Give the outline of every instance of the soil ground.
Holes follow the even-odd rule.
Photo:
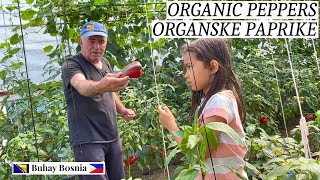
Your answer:
[[[140,179],[139,178],[143,180],[168,180],[167,175],[166,169],[164,168],[160,168],[157,166],[152,166],[150,170],[146,171],[143,172],[136,168],[133,168],[131,174],[134,180],[135,178],[138,179]],[[181,161],[177,161],[169,165],[169,171],[170,177],[172,177],[176,168],[182,163]]]
[[[165,180],[169,179],[167,177],[167,173],[165,168],[161,169],[159,168],[148,172],[140,173],[140,176],[138,173],[136,177],[139,178],[141,178],[143,180]],[[173,164],[169,166],[170,177],[172,177],[175,170],[178,165],[179,164]]]

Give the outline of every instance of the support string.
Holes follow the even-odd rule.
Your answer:
[[[40,161],[39,158],[39,153],[37,139],[37,135],[35,126],[35,122],[33,112],[34,112],[33,107],[33,100],[31,94],[30,81],[29,77],[27,61],[26,56],[25,48],[24,35],[22,27],[21,12],[20,5],[20,1],[17,2],[18,6],[19,19],[20,25],[20,30],[22,39],[23,53],[25,65],[27,79],[28,91],[29,100],[31,113],[32,123],[33,124],[34,138],[36,149],[36,153],[38,162]]]
[[[314,51],[314,55],[316,60],[317,67],[319,74],[319,78],[320,76],[320,72],[319,61],[317,57],[317,53],[316,48],[314,41],[314,39],[312,39],[312,43]]]
[[[158,86],[156,76],[156,70],[154,57],[153,52],[152,46],[151,42],[152,42],[150,31],[151,28],[150,27],[148,23],[149,22],[148,18],[148,14],[147,9],[146,0],[144,0],[145,6],[144,5],[145,9],[146,21],[147,28],[149,39],[149,45],[151,53],[152,62],[153,72],[155,87],[156,96],[157,100],[157,105],[160,106],[160,100],[158,90]],[[164,130],[162,125],[160,125],[161,129],[163,145],[165,158],[167,158],[166,145],[164,135]],[[165,167],[167,172],[167,176],[168,180],[170,180],[170,175],[168,166],[165,162]]]
[[[288,58],[291,70],[293,82],[294,82],[294,86],[296,93],[299,109],[301,117],[300,120],[300,128],[301,132],[302,140],[304,147],[304,151],[306,159],[311,157],[310,147],[309,149],[308,137],[307,136],[309,135],[307,123],[306,125],[306,119],[304,118],[301,106],[301,103],[299,95],[294,72],[291,58],[290,53],[290,48],[288,43],[285,37],[285,42],[288,55]]]
[[[271,49],[271,57],[272,59],[274,72],[276,80],[276,85],[277,89],[276,90],[279,96],[279,98],[281,109],[282,114],[284,123],[284,125],[287,139],[289,137],[288,132],[286,120],[283,106],[282,98],[280,90],[279,82],[277,73],[277,69],[275,65],[274,57],[273,53],[273,49]],[[269,38],[269,43],[271,46],[271,42]]]

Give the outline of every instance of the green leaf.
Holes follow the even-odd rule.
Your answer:
[[[165,160],[165,166],[169,166],[168,165],[173,157],[175,156],[178,151],[179,153],[178,147],[174,148],[172,151],[171,150],[167,156],[167,158]]]
[[[5,42],[0,44],[0,49],[5,48],[6,46],[6,48],[10,47],[10,44]]]
[[[11,67],[15,70],[16,70],[22,67],[24,64],[23,62],[17,62],[19,63],[15,63],[11,64]]]
[[[198,170],[192,168],[190,169],[186,169],[182,170],[176,179],[177,180],[191,180],[198,176],[199,172]]]
[[[2,173],[6,172],[6,170],[4,166],[2,165],[4,164],[0,164],[0,172],[4,172]]]
[[[2,58],[4,59],[1,59],[0,63],[4,63],[13,56],[11,54],[10,55],[6,55],[6,56]]]
[[[179,131],[174,131],[173,134],[178,137],[183,137],[184,134],[182,130],[177,130]]]
[[[53,147],[53,144],[51,143],[46,145],[46,149],[49,153],[52,149]]]
[[[40,149],[38,152],[40,156],[46,156],[47,154],[44,150]]]
[[[3,70],[4,71],[0,71],[0,79],[3,79],[5,75],[5,71]]]
[[[20,42],[21,40],[21,36],[19,36],[16,32],[14,35],[10,37],[10,44],[14,45]]]
[[[33,17],[37,12],[31,9],[27,9],[21,12],[21,18],[24,20],[28,20],[33,18]]]
[[[138,149],[142,151],[142,147],[141,144],[139,144],[137,145]]]
[[[282,166],[284,167],[279,166],[279,167],[272,171],[267,174],[267,177],[276,177],[285,175],[290,170],[291,166]]]
[[[82,9],[83,13],[84,13],[89,16],[91,16],[92,12],[91,14],[91,10],[90,7],[92,6],[84,6]]]
[[[35,18],[31,20],[30,20],[28,24],[29,24],[29,26],[33,27],[42,26],[44,24],[44,20],[40,18]]]
[[[51,36],[56,34],[57,32],[56,21],[53,20],[55,19],[53,19],[49,20],[46,24],[47,28],[46,27],[45,33],[50,33]],[[69,37],[69,32],[68,30],[64,28],[63,31],[64,34],[62,35],[66,37],[63,37],[63,39],[65,38],[69,38],[68,35]]]
[[[54,48],[52,47],[54,46],[50,45],[48,47],[47,45],[44,49],[43,48],[44,52],[49,52]]]
[[[234,174],[244,180],[247,180],[247,178],[240,174],[237,170],[230,166],[226,166],[222,165],[222,166],[227,168],[234,173],[236,173]]]
[[[183,131],[183,138],[186,138],[187,139],[189,135],[190,135],[194,134],[193,130],[191,126],[182,126],[181,128]]]
[[[256,174],[260,173],[258,169],[257,171],[257,168],[253,165],[248,162],[245,162],[245,166],[247,169],[248,172],[248,169],[251,170]]]
[[[237,132],[228,125],[224,123],[220,122],[211,122],[209,123],[205,124],[207,125],[200,127],[202,128],[206,127],[207,128],[217,131],[223,132],[227,134],[228,136],[239,144],[244,147],[245,145],[246,147],[245,143],[237,133]]]
[[[181,127],[183,131],[183,137],[181,142],[180,147],[183,153],[186,154],[190,151],[190,148],[187,147],[188,141],[190,135],[193,135],[192,127],[190,126],[183,126]]]
[[[11,50],[9,50],[9,54],[11,55],[16,53],[22,49],[20,48],[15,48]]]
[[[26,0],[27,5],[28,4],[32,4],[34,0]]]
[[[190,135],[188,138],[187,148],[188,147],[190,147],[188,148],[193,149],[200,140],[200,133],[195,135]]]
[[[12,11],[18,9],[18,6],[6,6],[5,8],[11,12]]]
[[[200,106],[198,106],[195,111],[194,115],[194,119],[193,126],[195,129],[198,125],[198,119]]]
[[[174,173],[172,177],[170,178],[172,179],[176,179],[177,177],[181,172],[182,171],[186,168],[182,166],[179,166],[175,168],[177,169],[174,170]]]
[[[203,136],[205,140],[208,140],[209,144],[215,149],[217,148],[218,144],[218,140],[216,136],[216,134],[214,130],[210,129],[201,128],[200,131],[201,135]]]
[[[151,58],[151,51],[149,47],[145,47],[143,51],[144,51],[144,58],[149,59]]]
[[[208,145],[207,141],[206,140],[202,140],[201,143],[200,142],[197,146],[199,147],[197,147],[198,151],[198,155],[199,155],[201,160],[204,161],[205,161],[205,156],[207,151]]]
[[[282,179],[280,180],[297,180],[297,179],[295,174],[286,174],[280,178]]]
[[[314,153],[312,153],[312,156],[319,156],[320,158],[320,151]]]
[[[275,158],[276,156],[273,152],[267,149],[264,149],[262,150],[265,155],[271,158]]]
[[[49,127],[45,127],[45,129],[43,126],[43,129],[42,127],[43,131],[51,135],[54,135],[56,133],[53,129]]]
[[[282,158],[272,158],[272,159],[265,163],[264,166],[269,166],[270,164],[277,163],[279,164],[281,162],[286,161]]]

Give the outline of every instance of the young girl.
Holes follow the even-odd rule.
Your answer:
[[[198,39],[181,47],[184,63],[184,75],[188,84],[192,90],[192,102],[191,115],[192,117],[197,107],[200,106],[199,115],[199,127],[210,122],[222,122],[227,124],[236,131],[243,140],[245,140],[245,135],[242,124],[245,119],[245,108],[239,84],[232,69],[232,60],[226,42],[222,39]],[[217,132],[219,143],[216,150],[211,149],[211,155],[207,148],[206,159],[206,168],[208,172],[204,179],[207,180],[229,180],[240,179],[234,173],[224,166],[232,167],[245,177],[244,167],[245,163],[243,159],[248,148],[241,146],[231,139],[225,133]],[[174,136],[173,132],[179,130],[174,117],[167,106],[157,108],[160,114],[160,122],[173,136],[177,143],[181,144],[181,138]],[[196,179],[203,179],[200,173]],[[213,162],[214,167],[213,169],[211,161]]]

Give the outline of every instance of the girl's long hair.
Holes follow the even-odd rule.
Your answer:
[[[204,98],[203,105],[200,109],[199,114],[200,115],[205,105],[212,95],[213,95],[224,89],[231,90],[236,98],[239,113],[242,123],[246,122],[245,121],[246,112],[244,103],[240,84],[235,74],[232,69],[232,60],[229,49],[225,40],[216,38],[202,38],[194,41],[189,44],[185,44],[181,49],[181,54],[187,56],[192,52],[196,54],[197,58],[203,62],[206,68],[210,68],[210,62],[215,59],[219,64],[219,68],[215,75],[214,79],[208,92],[205,96],[201,91],[192,91],[192,102],[190,118],[193,120],[193,116],[196,109],[200,104],[202,98]]]

